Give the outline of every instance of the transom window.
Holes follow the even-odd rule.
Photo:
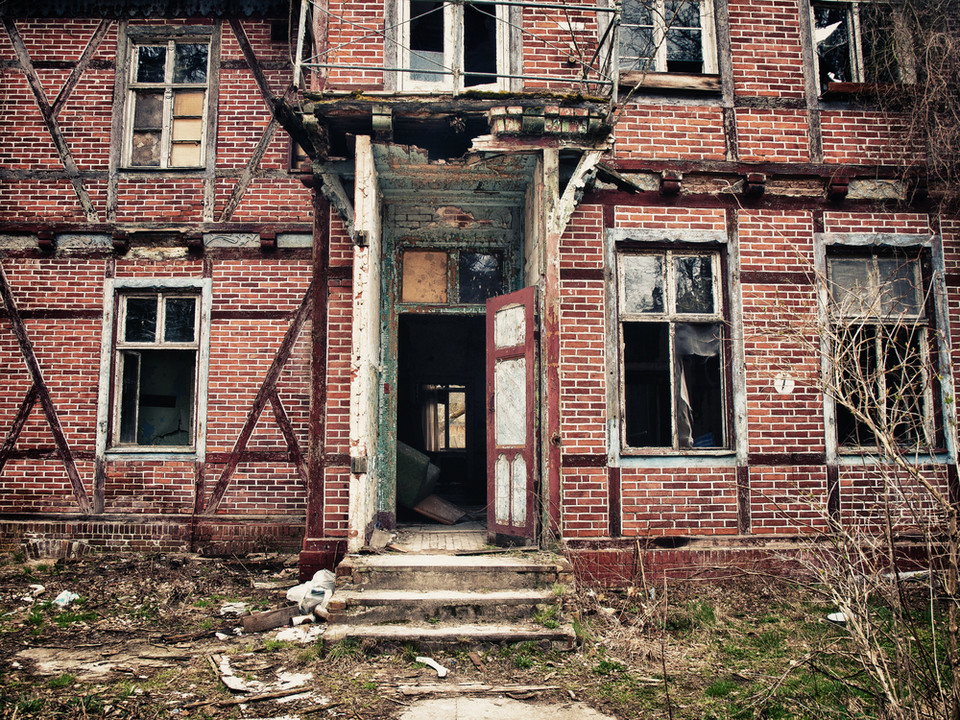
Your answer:
[[[920,258],[901,253],[885,255],[872,253],[864,256],[828,257],[831,307],[834,327],[832,357],[835,375],[837,439],[842,447],[876,446],[879,440],[876,432],[907,445],[933,444],[934,432],[931,355],[924,286]]]
[[[402,18],[400,87],[405,90],[419,90],[501,89],[498,76],[506,65],[505,47],[509,33],[506,28],[506,8],[493,3],[443,2],[432,0],[402,0],[401,5]]]
[[[618,308],[619,312],[622,402],[622,433],[624,449],[639,448],[702,449],[727,447],[726,416],[726,394],[724,376],[724,330],[719,253],[664,251],[659,253],[621,254],[618,259]]]
[[[209,43],[204,40],[171,40],[133,45],[131,50],[130,73],[128,87],[128,119],[125,140],[125,164],[130,167],[170,168],[204,166],[204,131],[208,105]]]
[[[405,249],[402,254],[401,303],[436,305],[457,304],[483,304],[487,299],[504,293],[503,254],[495,251],[458,249],[438,250]]]
[[[711,74],[717,72],[712,3],[708,0],[624,0],[621,20],[619,46],[619,70],[658,73]]]
[[[118,297],[119,312],[115,348],[115,365],[113,435],[113,446],[175,447],[192,448],[194,443],[196,380],[199,339],[199,295],[174,292],[124,293]]]
[[[891,6],[881,2],[844,2],[833,1],[814,3],[811,7],[820,92],[828,90],[830,83],[891,83],[900,78],[894,18]]]

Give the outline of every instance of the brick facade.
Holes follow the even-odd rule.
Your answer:
[[[959,328],[935,325],[959,313],[960,223],[905,199],[904,167],[923,158],[901,140],[905,119],[817,91],[806,2],[712,0],[719,74],[678,80],[663,72],[639,88],[624,87],[608,143],[584,124],[610,86],[569,80],[596,51],[605,20],[581,9],[563,16],[532,4],[517,11],[522,27],[510,39],[512,79],[501,88],[509,97],[438,95],[452,110],[410,109],[390,95],[362,96],[398,87],[395,23],[399,4],[328,2],[329,16],[313,20],[318,46],[333,67],[309,71],[290,116],[329,119],[310,177],[290,168],[290,132],[311,133],[313,125],[272,113],[291,82],[290,48],[268,16],[111,20],[10,17],[0,35],[0,80],[5,92],[0,127],[0,262],[16,307],[0,310],[0,435],[10,438],[0,453],[0,537],[6,545],[31,539],[81,539],[106,548],[303,548],[313,564],[330,564],[357,529],[355,490],[364,477],[356,433],[357,331],[367,316],[353,262],[359,209],[353,136],[372,135],[385,192],[376,222],[383,222],[383,336],[377,376],[388,421],[396,356],[389,356],[400,249],[415,236],[440,244],[513,242],[518,256],[506,286],[537,285],[540,291],[539,488],[552,522],[584,575],[608,583],[628,582],[642,556],[648,572],[723,563],[767,564],[762,548],[824,531],[831,519],[855,523],[875,520],[882,478],[837,446],[834,406],[821,390],[820,335],[827,301],[816,282],[830,253],[896,246],[923,249],[935,283],[929,309],[936,331],[953,337]],[[654,252],[716,256],[716,293],[722,306],[722,442],[708,448],[631,447],[625,433],[625,379],[619,256]],[[112,434],[119,409],[115,340],[119,297],[130,288],[187,287],[203,304],[204,388],[196,388],[199,447],[177,453],[122,451]],[[120,144],[132,118],[121,116],[128,38],[145,29],[201,29],[210,40],[211,76],[203,163],[177,170],[131,168]],[[554,238],[550,218],[535,216],[546,193],[561,198],[576,163],[551,176],[534,177],[536,162],[516,161],[532,180],[512,194],[525,199],[501,215],[466,200],[507,183],[508,171],[472,176],[457,157],[424,160],[407,147],[463,132],[491,155],[562,162],[600,146],[600,166]],[[933,391],[943,453],[930,471],[946,492],[956,477],[953,407],[943,401],[954,377],[948,364]],[[17,339],[21,326],[43,375],[39,396]],[[412,191],[389,174],[404,163],[424,162]],[[56,410],[74,471],[42,407],[45,396]],[[378,522],[395,520],[392,489],[381,487]],[[468,189],[460,199],[441,198],[445,173]],[[328,174],[339,174],[347,200],[339,198]],[[956,344],[944,341],[942,357],[957,360]],[[381,105],[396,100],[389,130]],[[481,122],[496,112],[504,119],[492,130]]]

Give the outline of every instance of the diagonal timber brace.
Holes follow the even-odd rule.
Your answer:
[[[297,443],[288,419],[285,424],[279,417],[287,417],[278,399],[274,400],[277,382],[292,352],[294,346],[306,321],[310,317],[314,287],[311,283],[297,312],[289,327],[273,361],[265,376],[225,467],[214,488],[209,502],[203,511],[207,515],[214,514],[222,501],[237,468],[258,420],[267,403],[271,403],[294,462],[301,477],[305,477],[305,466],[303,462],[303,455]],[[277,408],[278,404],[280,409],[279,416]]]
[[[64,466],[72,487],[73,492],[81,512],[89,515],[92,511],[91,504],[80,477],[70,448],[48,389],[44,381],[39,363],[14,300],[13,295],[2,266],[0,264],[0,294],[29,373],[33,382],[33,389],[42,408],[50,429],[61,460]],[[26,415],[29,411],[26,399],[18,416],[18,421],[23,414],[22,422],[26,422]]]

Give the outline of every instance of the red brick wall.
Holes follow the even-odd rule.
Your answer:
[[[260,163],[247,168],[271,114],[246,64],[231,26],[223,24],[216,153],[215,198],[212,215],[204,216],[205,179],[199,170],[118,175],[115,219],[107,216],[107,191],[118,33],[115,22],[95,54],[96,64],[86,70],[57,118],[101,225],[90,228],[70,181],[48,176],[64,169],[23,73],[9,62],[0,68],[5,110],[0,117],[0,170],[18,172],[0,181],[0,223],[69,224],[70,233],[134,232],[146,226],[177,231],[161,237],[163,247],[146,250],[138,239],[125,257],[109,250],[58,250],[48,258],[31,249],[0,251],[0,258],[61,421],[87,495],[93,497],[103,298],[110,263],[115,263],[115,277],[213,278],[206,450],[211,460],[204,469],[205,495],[209,497],[311,278],[309,250],[210,249],[197,255],[187,251],[181,231],[201,234],[203,221],[226,220],[245,225],[217,227],[219,234],[273,230],[277,225],[310,235],[312,212],[310,191],[286,173],[290,141],[278,127]],[[242,460],[218,510],[218,524],[192,518],[199,469],[191,459],[110,459],[104,464],[104,511],[116,519],[60,526],[38,519],[35,526],[5,525],[0,537],[74,534],[115,547],[193,548],[198,543],[225,543],[234,547],[264,545],[296,546],[302,533],[306,491],[268,404],[247,447],[262,459]],[[33,410],[0,477],[0,511],[8,513],[78,512],[63,463],[53,455],[53,438],[38,404]],[[35,63],[79,59],[99,20],[17,21],[16,25]],[[308,322],[276,387],[303,453],[307,449],[310,394]],[[31,382],[8,321],[0,321],[0,433],[5,435]],[[275,65],[288,60],[287,44],[271,42],[269,22],[245,19],[241,24],[258,59],[275,64],[264,71],[274,93],[284,92],[292,73]],[[53,102],[70,68],[37,71],[49,102]],[[231,216],[223,213],[246,168],[255,174]],[[0,60],[16,60],[6,32],[0,34]],[[142,523],[145,516],[170,520]],[[164,20],[133,21],[156,26]]]

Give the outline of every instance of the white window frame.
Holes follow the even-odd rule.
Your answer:
[[[463,84],[464,67],[463,16],[463,2],[445,2],[443,7],[444,21],[444,74],[436,81],[415,80],[411,71],[411,54],[417,53],[411,49],[411,0],[399,0],[400,50],[399,90],[406,92],[416,91],[431,92],[461,92],[465,89],[483,91],[505,91],[509,89],[509,78],[505,77],[509,70],[509,44],[511,37],[509,30],[508,14],[509,8],[502,4],[478,3],[478,8],[485,12],[495,8],[496,20],[496,39],[497,53],[496,64],[498,76],[490,82],[465,88]]]
[[[692,246],[667,249],[631,250],[624,249],[616,251],[617,273],[616,316],[618,351],[618,396],[621,452],[626,455],[661,454],[728,454],[734,446],[733,429],[729,420],[732,396],[727,367],[730,361],[727,347],[729,323],[725,316],[723,265],[720,250]],[[677,386],[676,355],[674,351],[676,327],[677,323],[692,324],[718,324],[724,329],[720,342],[720,395],[723,441],[721,445],[705,448],[680,446],[677,413],[677,400],[680,390]],[[670,389],[671,445],[633,446],[627,440],[625,343],[624,323],[668,324],[669,347],[668,354]],[[626,283],[622,258],[627,256],[658,256],[663,258],[665,268],[663,308],[662,312],[631,312],[625,309]],[[710,257],[712,268],[712,289],[714,309],[712,313],[680,313],[676,311],[676,284],[672,267],[673,257]]]
[[[101,342],[100,375],[98,402],[96,455],[100,459],[113,456],[131,459],[154,458],[160,455],[172,459],[180,458],[201,460],[205,459],[207,395],[209,369],[212,280],[208,278],[125,278],[108,280],[104,288],[104,315]],[[190,442],[185,445],[138,445],[134,443],[119,443],[121,388],[123,373],[121,353],[137,349],[192,349],[196,353],[190,436]],[[130,343],[122,341],[126,300],[131,297],[155,297],[159,295],[170,297],[196,297],[195,337],[192,343]]]
[[[130,169],[145,170],[167,170],[196,169],[205,167],[208,149],[207,138],[211,112],[211,79],[213,67],[213,45],[210,33],[185,35],[143,36],[132,34],[128,39],[128,64],[126,80],[126,97],[123,127],[123,166]],[[201,121],[199,159],[196,164],[173,165],[171,156],[174,143],[174,91],[203,91],[204,95]],[[145,91],[162,92],[163,100],[159,165],[136,165],[133,159],[133,143],[137,94]],[[206,45],[208,49],[206,79],[204,83],[173,83],[173,76],[176,44]],[[164,79],[161,83],[141,82],[137,80],[139,47],[166,47]]]
[[[884,0],[816,0],[810,2],[810,23],[816,84],[820,95],[829,89],[822,86],[816,24],[815,11],[818,6],[837,6],[845,8],[850,37],[849,60],[852,77],[848,82],[860,84],[866,83],[867,69],[863,51],[863,36],[861,27],[860,10],[861,6],[889,6],[896,48],[898,81],[909,83],[915,82],[915,72],[913,59],[909,52],[908,34],[902,18],[892,5]]]
[[[638,2],[653,4],[654,40],[655,51],[652,64],[648,68],[620,69],[621,50],[618,36],[617,49],[617,67],[621,75],[625,73],[636,73],[682,75],[690,73],[672,72],[667,69],[668,64],[666,35],[668,30],[668,18],[666,17],[665,0],[625,0],[625,2]],[[694,75],[718,75],[718,65],[716,32],[713,0],[699,0],[701,40],[701,50],[703,62],[702,72]]]
[[[920,424],[918,441],[929,448],[935,448],[937,441],[935,422],[937,408],[928,370],[930,362],[940,362],[932,353],[931,342],[932,323],[926,306],[927,298],[924,289],[923,262],[918,248],[905,248],[899,259],[911,266],[918,312],[912,313],[903,311],[884,314],[875,307],[876,301],[870,298],[880,298],[884,288],[878,261],[889,256],[870,249],[857,253],[831,254],[827,256],[830,318],[835,327],[843,323],[844,330],[834,329],[831,342],[842,332],[850,332],[854,327],[881,326],[896,326],[919,331],[919,353],[922,359],[920,381],[922,385],[922,419]],[[863,294],[870,306],[862,309],[838,305],[835,298],[834,261],[852,261],[868,263],[868,286]],[[866,449],[876,450],[877,444],[844,444],[837,427],[835,441],[840,452],[860,453]],[[882,333],[876,333],[873,340],[875,363],[886,357]],[[875,391],[878,397],[887,399],[886,374],[878,371],[879,388]],[[886,417],[890,411],[886,405],[881,409]],[[834,411],[836,416],[839,412],[838,406]]]

